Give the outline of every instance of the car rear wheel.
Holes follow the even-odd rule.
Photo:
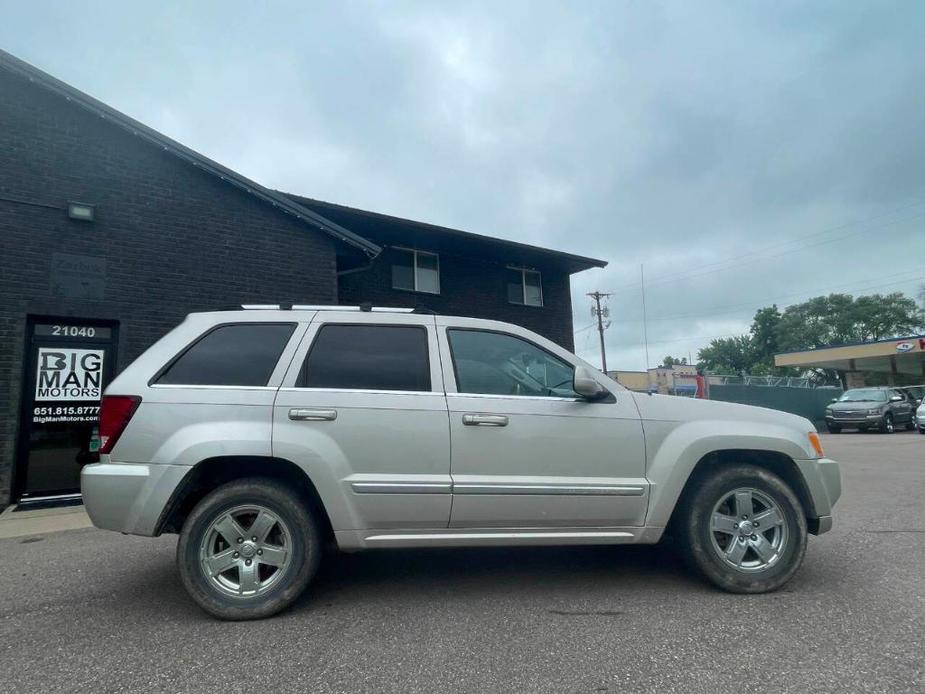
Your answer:
[[[893,416],[891,413],[887,413],[884,417],[880,426],[881,433],[890,434],[894,433],[895,430]]]
[[[698,475],[679,508],[681,545],[690,564],[713,584],[727,591],[739,593],[761,593],[776,590],[789,581],[801,565],[806,550],[807,528],[804,510],[793,492],[781,478],[762,468],[750,465],[735,465]]]
[[[317,569],[320,553],[317,526],[304,500],[280,483],[265,478],[249,478],[225,484],[206,496],[193,510],[183,525],[177,550],[177,564],[185,588],[201,608],[218,619],[233,620],[259,619],[280,612],[297,599],[307,586]]]

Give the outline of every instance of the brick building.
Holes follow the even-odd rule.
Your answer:
[[[605,262],[346,207],[268,190],[0,50],[0,509],[14,499],[35,499],[75,492],[76,472],[91,453],[86,447],[101,389],[109,379],[190,312],[225,308],[245,303],[373,304],[427,308],[446,313],[499,319],[522,324],[566,346],[573,345],[569,275]],[[68,361],[67,374],[84,385],[78,399],[63,400],[41,384],[40,371]]]

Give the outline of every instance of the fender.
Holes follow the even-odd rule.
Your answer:
[[[793,428],[769,422],[713,419],[704,419],[688,422],[644,421],[647,445],[647,474],[650,484],[650,499],[646,522],[647,526],[662,527],[666,525],[691,474],[698,462],[710,453],[726,450],[766,451],[781,454],[792,460],[811,458],[811,451],[807,450],[808,443],[800,440]]]

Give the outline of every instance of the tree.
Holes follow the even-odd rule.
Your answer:
[[[671,368],[674,366],[687,365],[688,361],[686,357],[679,358],[671,356],[666,356],[663,360],[661,365],[657,368]]]
[[[760,309],[755,314],[750,330],[752,351],[755,362],[750,370],[755,373],[755,366],[763,366],[768,374],[774,366],[774,355],[780,352],[778,341],[778,329],[782,316],[776,304]]]
[[[742,372],[748,372],[754,364],[754,350],[751,336],[746,335],[735,337],[713,339],[708,346],[698,351],[699,367],[715,373],[734,374]]]
[[[925,316],[914,300],[898,292],[887,295],[875,294],[856,298],[846,294],[834,294],[816,297],[805,302],[788,307],[783,313],[776,327],[777,347],[780,350],[811,349],[833,344],[867,341],[906,335],[918,331],[925,323]]]

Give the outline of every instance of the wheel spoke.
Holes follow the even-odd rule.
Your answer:
[[[230,548],[206,559],[211,576],[215,576],[233,567],[238,562],[234,557],[235,548]]]
[[[747,517],[751,517],[753,512],[752,494],[748,491],[738,491],[735,495],[735,501],[736,513],[739,518]]]
[[[746,553],[748,546],[745,542],[741,542],[738,538],[734,537],[730,539],[730,543],[725,550],[725,555],[728,561],[729,561],[738,567],[740,565]]]
[[[257,570],[258,566],[257,562],[252,562],[249,566],[243,562],[239,564],[239,591],[243,593],[248,592],[254,592],[257,588],[258,579]]]
[[[736,527],[738,523],[737,519],[720,513],[714,513],[712,517],[711,528],[714,532],[720,532],[734,536],[738,535],[738,531]]]
[[[771,508],[760,513],[754,517],[754,521],[759,527],[760,532],[764,532],[769,529],[783,524],[783,519],[779,511],[775,508]]]
[[[257,537],[256,542],[260,543],[264,543],[268,534],[276,524],[276,518],[266,511],[261,510],[247,532],[250,537]]]
[[[285,548],[265,545],[262,548],[262,555],[258,556],[257,560],[261,563],[277,567],[281,567],[284,565],[288,552]]]
[[[215,530],[220,533],[228,545],[235,547],[239,538],[242,538],[246,535],[240,525],[230,514],[227,514],[214,524]]]
[[[750,540],[748,544],[751,546],[762,561],[762,562],[767,563],[771,561],[775,555],[776,551],[769,541],[762,535],[758,534],[756,540]]]

